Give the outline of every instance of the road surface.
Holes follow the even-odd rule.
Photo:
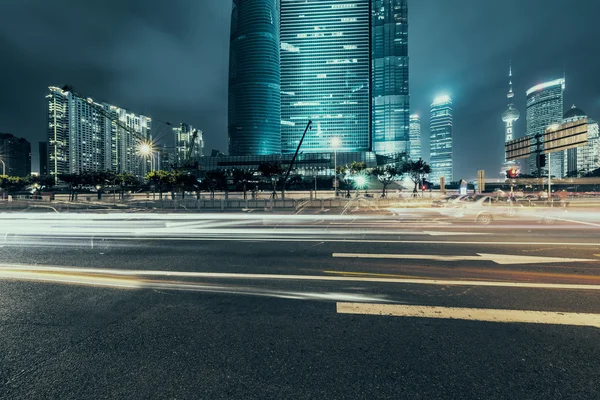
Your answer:
[[[568,218],[548,226],[532,220],[515,219],[488,226],[439,218],[432,214],[412,210],[404,214],[339,216],[334,214],[293,216],[272,214],[0,214],[0,397],[9,399],[192,398],[215,399],[438,399],[476,398],[489,399],[600,399],[600,226]]]

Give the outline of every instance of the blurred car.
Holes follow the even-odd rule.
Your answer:
[[[515,216],[519,206],[516,202],[485,195],[476,195],[474,196],[464,196],[453,203],[444,209],[439,210],[440,214],[452,218],[463,219],[485,225],[487,225],[498,219]]]
[[[455,206],[458,202],[467,197],[469,196],[465,195],[450,195],[444,197],[440,199],[437,199],[433,201],[431,206],[436,208],[447,207],[451,207]]]

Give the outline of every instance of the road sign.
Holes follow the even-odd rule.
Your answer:
[[[445,177],[440,177],[440,191],[443,193],[445,193]]]
[[[531,153],[531,137],[525,137],[523,138],[517,139],[506,142],[505,146],[506,156],[506,161],[511,161],[519,159],[528,158]]]
[[[562,151],[573,148],[585,145],[588,143],[588,122],[587,117],[583,119],[559,125],[550,126],[545,132],[544,137],[544,152],[547,153]]]
[[[544,135],[539,135],[535,137],[526,137],[509,141],[505,145],[506,160],[511,161],[519,159],[528,158],[533,154],[537,154],[538,158],[542,153],[546,154],[554,152],[563,151],[572,148],[582,146],[588,143],[588,118],[566,123],[553,125],[547,128]],[[543,167],[538,159],[538,168]]]
[[[478,173],[478,185],[479,193],[483,193],[485,190],[485,171],[483,170],[479,170]]]

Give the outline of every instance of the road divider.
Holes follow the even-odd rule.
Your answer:
[[[493,309],[469,308],[461,308],[430,306],[386,304],[352,303],[345,303],[337,302],[336,309],[338,314],[371,315],[402,317],[463,320],[502,323],[523,323],[580,326],[586,326],[600,328],[600,314],[571,313],[538,311]]]

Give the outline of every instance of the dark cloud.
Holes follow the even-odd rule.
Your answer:
[[[47,85],[72,84],[80,92],[165,121],[186,121],[205,130],[208,148],[226,149],[228,48],[229,23],[231,4],[230,0],[181,0],[159,1],[137,0],[1,0],[0,5],[0,83],[4,93],[0,98],[0,131],[12,132],[36,142],[45,138],[45,96]],[[410,17],[411,90],[413,109],[424,117],[423,135],[428,138],[428,106],[437,93],[449,93],[455,101],[455,138],[457,176],[474,177],[478,168],[484,168],[494,175],[502,160],[503,127],[500,117],[506,105],[508,59],[514,60],[516,102],[523,115],[517,126],[521,135],[525,128],[525,89],[541,81],[567,74],[566,106],[575,103],[593,117],[600,118],[600,72],[595,16],[600,14],[600,2],[589,0],[411,0]],[[156,122],[157,132],[161,134],[161,125]]]

